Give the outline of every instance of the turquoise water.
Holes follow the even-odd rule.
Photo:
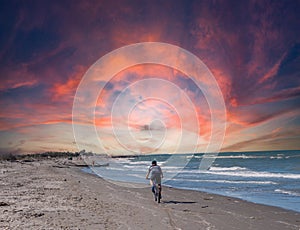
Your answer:
[[[220,153],[216,158],[209,170],[199,170],[199,166],[204,154],[190,154],[170,155],[166,154],[156,155],[148,155],[126,158],[117,158],[109,159],[109,167],[104,167],[94,168],[94,173],[104,178],[117,181],[134,182],[144,184],[149,184],[145,177],[147,170],[150,165],[152,160],[156,159],[163,169],[164,175],[163,185],[185,189],[195,190],[234,197],[257,203],[280,207],[286,209],[300,212],[300,151],[266,151],[260,152]],[[85,169],[85,171],[91,171],[91,169]]]

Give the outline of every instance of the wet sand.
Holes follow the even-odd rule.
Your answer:
[[[251,203],[237,199],[194,191],[181,190],[163,187],[163,199],[161,204],[154,203],[150,188],[130,188],[116,185],[93,175],[82,172],[80,168],[62,164],[61,160],[53,159],[29,162],[0,162],[0,229],[153,229],[227,229],[271,229],[275,230],[292,229],[300,230],[300,213],[269,206]]]

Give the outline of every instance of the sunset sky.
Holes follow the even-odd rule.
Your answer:
[[[100,153],[116,154],[166,152],[192,152],[191,148],[198,152],[206,151],[210,142],[216,144],[212,136],[221,132],[222,111],[226,116],[226,129],[220,151],[300,150],[300,1],[176,1],[171,0],[159,1],[0,1],[0,153],[30,153],[50,151],[78,151],[83,149]],[[153,42],[168,44],[191,53],[206,65],[209,80],[203,76],[188,76],[182,63],[187,59],[179,55],[171,56],[181,69],[150,63],[131,66],[105,79],[101,72],[115,71],[129,60],[133,53],[127,52],[128,57],[110,56],[109,62],[98,70],[102,57],[122,47],[142,42]],[[159,54],[162,62],[171,58],[161,49],[146,49],[136,56]],[[225,110],[213,107],[218,101],[224,102]],[[80,133],[73,135],[72,115],[74,120],[75,131]],[[74,106],[82,99],[74,115]],[[93,111],[88,116],[81,111]],[[85,85],[84,99],[81,89]]]

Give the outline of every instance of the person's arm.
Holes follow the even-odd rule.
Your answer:
[[[161,167],[159,167],[161,175],[161,178],[163,178],[163,173]]]
[[[150,171],[150,167],[146,176],[146,179],[150,179],[147,177],[149,177]]]

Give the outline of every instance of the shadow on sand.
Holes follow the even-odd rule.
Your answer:
[[[198,202],[190,201],[176,201],[172,200],[170,201],[162,201],[163,203],[168,204],[194,204]]]

